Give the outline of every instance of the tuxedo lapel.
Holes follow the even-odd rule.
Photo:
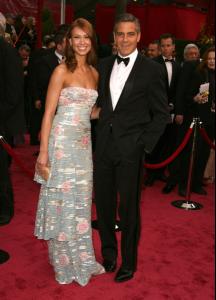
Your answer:
[[[106,91],[105,89],[106,98],[108,102],[108,106],[111,111],[113,111],[112,99],[111,95],[110,86],[110,79],[113,68],[115,61],[115,57],[112,57],[112,59],[108,67],[108,68],[105,80],[106,81],[105,86]]]
[[[163,67],[166,75],[166,83],[167,93],[169,90],[169,84],[168,73],[165,61],[164,62],[163,56],[159,56],[157,60],[156,61],[160,63]]]
[[[172,79],[170,84],[170,88],[172,88],[174,84],[176,76],[177,76],[178,68],[177,69],[177,64],[178,63],[174,62],[172,64]]]
[[[139,53],[137,57],[137,58],[130,74],[126,82],[120,97],[115,109],[116,110],[118,109],[121,104],[122,103],[127,99],[128,99],[133,90],[134,85],[136,77],[138,76],[139,71],[139,67],[141,63],[142,57]]]

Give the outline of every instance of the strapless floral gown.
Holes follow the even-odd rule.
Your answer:
[[[61,284],[68,284],[75,281],[84,287],[88,283],[92,275],[102,274],[104,270],[102,266],[96,262],[92,242],[91,217],[92,192],[93,184],[93,170],[92,155],[90,114],[98,96],[97,91],[89,89],[72,87],[62,89],[59,100],[57,111],[51,131],[49,142],[49,154],[50,172],[48,180],[44,181],[37,173],[34,180],[42,185],[39,200],[35,228],[35,235],[40,239],[48,240],[48,244],[50,261],[54,268],[56,276],[56,280]]]

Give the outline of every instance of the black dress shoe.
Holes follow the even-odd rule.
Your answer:
[[[207,195],[207,192],[204,188],[200,187],[194,187],[192,190],[192,192],[200,195]]]
[[[164,194],[168,194],[175,188],[176,184],[166,184],[166,186],[162,189],[162,193]]]
[[[164,174],[162,174],[158,176],[157,179],[163,182],[167,182],[168,177]]]
[[[115,280],[115,282],[119,283],[124,282],[130,280],[134,277],[134,271],[128,269],[122,268],[120,268],[116,275]]]
[[[115,272],[117,265],[116,261],[114,260],[115,261],[104,260],[103,265],[104,268],[107,273],[110,273]]]
[[[10,215],[0,215],[0,226],[1,226],[9,224],[12,218],[12,216]]]
[[[144,185],[147,186],[151,187],[152,186],[154,185],[155,180],[151,175],[149,178],[148,176],[144,182]]]

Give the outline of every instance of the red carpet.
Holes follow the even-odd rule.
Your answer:
[[[15,196],[15,217],[9,225],[0,227],[0,248],[10,252],[11,258],[8,262],[0,266],[0,300],[97,300],[101,299],[106,300],[214,300],[214,294],[214,186],[210,185],[208,189],[208,197],[199,197],[193,194],[191,199],[205,205],[201,211],[186,211],[175,208],[170,205],[171,201],[180,199],[175,192],[168,196],[160,194],[161,182],[143,191],[142,200],[142,236],[139,249],[139,259],[138,270],[133,280],[123,284],[117,284],[113,282],[113,274],[107,274],[93,278],[87,287],[82,288],[75,284],[67,286],[60,286],[55,282],[53,271],[48,262],[46,243],[38,241],[33,235],[35,214],[39,189],[37,185],[29,180],[17,167],[13,165],[12,172]],[[33,169],[35,159],[33,154],[37,148],[25,146],[16,149],[16,151],[28,167]],[[97,258],[101,261],[98,233],[94,230],[94,240]]]

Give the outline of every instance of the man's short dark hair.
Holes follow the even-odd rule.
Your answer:
[[[43,45],[46,47],[48,47],[50,43],[55,42],[54,39],[54,35],[45,35],[43,38]]]
[[[64,30],[60,30],[56,32],[54,36],[54,40],[56,45],[60,44],[61,45],[66,37],[67,35],[67,31]]]
[[[137,31],[139,34],[141,31],[141,27],[139,19],[134,16],[134,15],[127,13],[123,14],[122,14],[117,17],[115,23],[114,28],[114,32],[118,31],[117,30],[117,28],[120,23],[124,23],[128,22],[135,23]]]
[[[149,43],[150,44],[158,45],[159,47],[160,43],[159,40],[154,40]]]
[[[19,48],[18,50],[20,51],[24,50],[28,53],[32,52],[31,51],[31,47],[30,49],[29,45],[25,44],[22,44]]]
[[[6,19],[10,19],[8,18],[13,19],[15,20],[15,15],[11,14],[13,13],[8,13],[6,14],[5,15]]]
[[[161,41],[165,39],[170,39],[168,38],[172,39],[173,44],[175,44],[176,40],[175,36],[173,34],[169,33],[164,33],[166,34],[162,34],[159,39],[160,45],[161,43]]]

